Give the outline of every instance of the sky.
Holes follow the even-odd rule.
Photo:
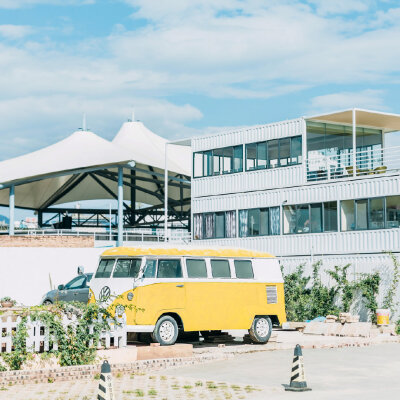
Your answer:
[[[135,117],[159,135],[172,139],[204,134],[233,127],[268,123],[333,110],[355,107],[400,113],[399,85],[400,81],[400,2],[390,0],[186,0],[0,0],[0,160],[20,155],[54,143],[82,126],[82,114],[86,112],[88,128],[105,138],[112,139],[122,124],[135,112]]]

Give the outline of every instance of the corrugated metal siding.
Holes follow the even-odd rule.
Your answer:
[[[226,239],[219,239],[196,241],[194,243],[205,244],[224,245],[242,248],[247,248],[271,253],[277,256],[309,256],[312,254],[320,255],[325,254],[348,254],[371,253],[382,253],[382,251],[400,251],[400,229],[389,229],[364,231],[342,232],[273,236]]]
[[[251,127],[228,132],[222,132],[202,137],[192,138],[192,152],[214,149],[229,146],[266,140],[278,138],[298,135],[302,134],[305,126],[303,118],[285,121],[264,125]]]
[[[262,191],[250,192],[255,184],[254,180],[257,180],[257,184],[262,185],[264,180],[269,176],[273,176],[279,183],[279,177],[273,175],[263,174],[257,175],[257,179],[245,181],[248,173],[244,175],[243,181],[231,182],[228,185],[223,183],[224,176],[221,177],[220,187],[214,180],[207,190],[205,181],[203,190],[219,196],[213,196],[202,198],[197,198],[194,194],[192,198],[192,209],[194,213],[212,211],[216,211],[260,207],[277,206],[286,200],[288,204],[297,204],[339,200],[396,195],[400,195],[400,179],[399,174],[379,177],[371,179],[358,179],[347,181],[336,181],[329,183],[316,183],[293,187],[284,187],[266,190]],[[302,169],[297,167],[288,167],[293,173],[292,177],[282,175],[282,182],[286,179],[300,179]],[[237,187],[241,184],[247,188],[240,193],[223,195],[223,193],[230,193],[235,186],[229,187],[234,184]],[[194,179],[192,186],[192,194],[196,193],[197,184]],[[259,172],[268,172],[264,170]]]
[[[192,198],[230,193],[237,193],[244,192],[289,186],[300,185],[303,183],[303,166],[296,166],[254,171],[202,178],[197,178],[192,180]]]

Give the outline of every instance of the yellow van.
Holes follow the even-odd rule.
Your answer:
[[[179,331],[186,332],[200,331],[204,337],[215,331],[248,329],[250,337],[255,343],[266,343],[270,337],[273,325],[280,325],[286,321],[284,297],[283,279],[278,260],[270,254],[247,250],[223,248],[202,248],[190,246],[172,247],[166,245],[162,247],[119,247],[106,250],[101,255],[98,268],[90,283],[89,302],[99,301],[126,319],[128,332],[150,333],[153,340],[163,345],[175,344]]]

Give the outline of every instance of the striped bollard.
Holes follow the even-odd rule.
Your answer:
[[[101,370],[100,381],[98,389],[98,394],[97,399],[100,400],[114,400],[114,395],[112,381],[111,369],[109,364],[107,360],[105,360],[101,366]]]
[[[285,391],[295,391],[299,392],[304,391],[309,391],[312,389],[307,386],[305,375],[304,365],[302,352],[301,348],[299,344],[297,344],[294,350],[294,354],[292,370],[290,385],[285,385]]]

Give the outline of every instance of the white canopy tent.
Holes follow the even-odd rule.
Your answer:
[[[51,212],[56,205],[85,200],[102,199],[118,199],[118,222],[121,229],[123,221],[123,205],[131,213],[131,222],[144,221],[146,209],[151,213],[164,207],[164,159],[167,140],[156,135],[145,127],[141,122],[128,122],[123,125],[112,143],[88,131],[77,131],[65,139],[50,146],[22,156],[0,162],[0,205],[10,206],[10,217],[14,206],[38,211],[40,217],[42,212]],[[168,200],[171,211],[177,218],[188,215],[190,207],[190,149],[178,148],[169,156],[167,161],[170,171],[168,176],[169,196]],[[139,202],[148,206],[138,211],[135,204]],[[130,207],[123,202],[123,198],[130,198],[131,203]],[[10,218],[10,233],[13,234],[13,222]]]

